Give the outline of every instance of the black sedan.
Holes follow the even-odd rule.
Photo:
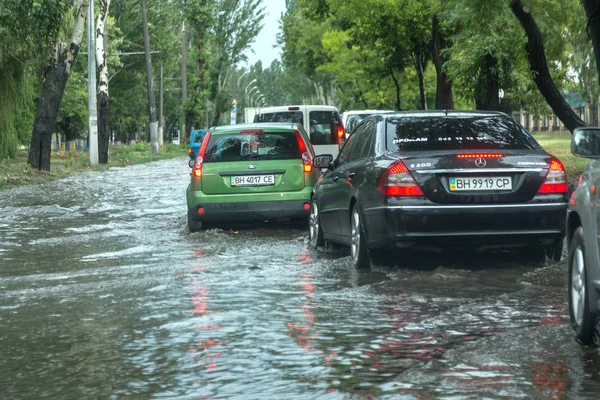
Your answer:
[[[438,111],[434,112],[402,112],[368,117],[358,125],[335,160],[331,155],[317,156],[313,164],[324,171],[312,192],[310,220],[310,245],[316,249],[327,241],[349,246],[356,267],[370,267],[370,257],[381,254],[381,249],[392,247],[449,247],[474,251],[498,248],[518,248],[528,253],[543,255],[559,260],[562,253],[568,190],[564,166],[558,159],[546,152],[522,126],[506,114],[494,112],[465,112]]]

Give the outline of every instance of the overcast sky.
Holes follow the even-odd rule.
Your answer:
[[[285,10],[285,0],[263,0],[263,5],[265,8],[265,17],[263,21],[263,27],[252,47],[254,53],[248,52],[248,64],[251,65],[261,60],[263,64],[263,68],[268,68],[272,61],[280,58],[280,48],[275,49],[276,41],[276,36],[279,30],[279,20],[281,15]]]

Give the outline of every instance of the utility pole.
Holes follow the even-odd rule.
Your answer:
[[[187,77],[186,58],[187,46],[185,26],[185,20],[182,25],[182,86],[182,105],[187,101]],[[186,114],[187,113],[183,112],[183,119],[182,130],[181,130],[183,137],[187,137],[186,124],[185,125],[186,119]]]
[[[150,49],[150,45],[148,28],[147,13],[146,0],[141,0],[143,24],[144,44],[146,56],[147,83],[148,89],[148,102],[150,121],[150,142],[152,154],[157,156],[160,152],[160,148],[158,142],[158,125],[155,100],[153,88],[153,82],[152,67]]]
[[[163,79],[164,72],[163,69],[163,65],[161,64],[160,70],[159,93],[159,119],[158,138],[160,147],[162,147],[164,143],[164,113],[163,92],[164,88]]]
[[[93,0],[90,0],[88,15],[88,100],[88,113],[89,143],[89,154],[91,167],[99,164],[98,149],[97,107],[96,78],[95,36],[96,37],[94,25],[94,4]]]

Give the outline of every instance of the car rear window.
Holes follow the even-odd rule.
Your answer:
[[[193,143],[197,143],[195,144],[201,143],[205,135],[205,133],[197,133],[194,135],[193,142]]]
[[[506,149],[538,150],[542,148],[527,131],[511,118],[502,116],[430,117],[417,117],[408,116],[388,119],[386,133],[387,149],[391,151],[419,151],[442,150],[499,150]]]
[[[282,112],[263,113],[256,115],[255,122],[265,122],[298,123],[303,125],[303,115],[302,111],[280,111]]]
[[[345,128],[347,132],[352,132],[357,125],[365,118],[371,114],[352,114],[347,117],[346,125]]]
[[[204,162],[225,162],[255,160],[275,160],[302,159],[298,145],[297,139],[294,132],[272,132],[240,134],[211,135],[205,154]]]
[[[311,144],[316,145],[335,144],[331,134],[331,127],[333,116],[333,111],[309,111],[309,118],[310,124],[309,128]]]

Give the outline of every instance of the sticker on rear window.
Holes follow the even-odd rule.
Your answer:
[[[396,144],[404,143],[419,142],[425,142],[429,139],[427,138],[396,138],[398,139],[394,139],[393,143]]]

